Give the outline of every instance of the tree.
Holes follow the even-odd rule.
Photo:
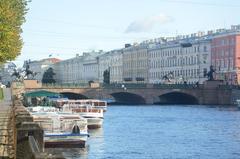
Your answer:
[[[25,15],[27,11],[26,7],[29,0],[0,0],[0,63],[4,63],[9,60],[13,60],[19,55],[22,48],[23,42],[20,35],[22,31],[21,26],[25,21]]]
[[[106,69],[103,73],[103,82],[106,84],[110,84],[110,69]]]
[[[53,68],[49,67],[51,68],[49,68],[44,72],[42,80],[42,83],[56,83],[55,79],[54,78],[55,72],[54,74]]]

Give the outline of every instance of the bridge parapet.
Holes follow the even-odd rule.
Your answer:
[[[233,90],[239,90],[238,86],[223,85],[222,81],[208,81],[203,84],[124,84],[120,84],[100,85],[100,87],[95,88],[91,88],[90,86],[72,85],[59,85],[55,84],[49,85],[45,85],[41,88],[36,88],[39,89],[60,93],[71,93],[76,95],[74,96],[101,99],[114,99],[118,98],[119,99],[124,96],[126,96],[124,99],[128,101],[126,94],[133,95],[142,101],[145,101],[145,104],[149,104],[158,103],[163,94],[164,95],[167,94],[171,96],[176,95],[182,95],[187,98],[191,97],[195,98],[198,104],[209,105],[229,105],[233,104],[233,99],[239,98],[237,97],[235,92],[233,97]],[[25,91],[32,91],[35,89],[25,89]],[[175,98],[170,98],[173,100]],[[170,99],[165,97],[166,99]]]
[[[156,88],[157,89],[188,89],[199,88],[199,89],[203,88],[203,85],[189,84],[135,84],[121,83],[123,84],[118,83],[116,84],[102,84],[97,88],[108,89],[119,89],[123,88],[132,89],[152,88],[152,89]],[[43,84],[41,88],[77,88],[92,88],[87,84]]]

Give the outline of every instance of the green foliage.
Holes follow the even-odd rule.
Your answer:
[[[14,60],[20,53],[22,48],[23,42],[20,35],[22,31],[21,26],[25,21],[24,17],[27,11],[26,7],[28,2],[30,1],[26,0],[0,0],[0,63],[3,63],[9,60]]]
[[[54,78],[55,73],[54,72],[52,68],[51,67],[45,71],[43,75],[42,82],[42,83],[46,83],[44,84],[49,83],[56,83],[55,79]]]
[[[0,102],[4,97],[3,90],[4,89],[0,88]]]

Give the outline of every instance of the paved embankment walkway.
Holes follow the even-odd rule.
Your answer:
[[[13,129],[14,131],[13,113],[11,105],[11,91],[9,88],[5,88],[7,89],[4,89],[4,100],[2,101],[0,101],[0,158],[14,158],[14,134]]]

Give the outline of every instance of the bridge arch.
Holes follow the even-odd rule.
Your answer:
[[[62,92],[59,94],[63,95],[63,97],[70,99],[76,100],[79,99],[88,99],[88,97],[84,95],[78,93],[70,92]]]
[[[134,104],[132,105],[146,104],[146,103],[145,99],[141,96],[133,93],[125,92],[118,92],[116,93],[112,93],[111,96],[114,97],[115,101],[115,103],[120,104]]]
[[[158,104],[181,104],[185,105],[190,104],[199,104],[199,103],[198,99],[194,96],[190,94],[182,92],[168,92],[170,93],[166,93],[159,96],[159,102],[155,103]]]

